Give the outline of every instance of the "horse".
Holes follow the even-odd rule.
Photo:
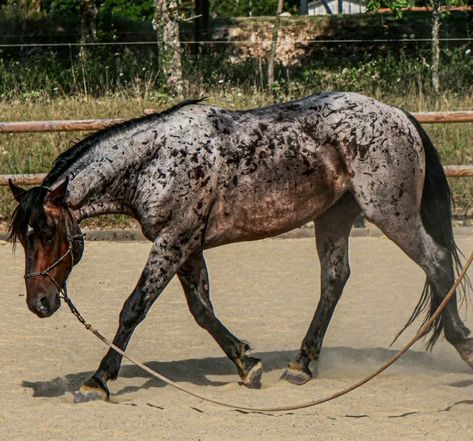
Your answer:
[[[243,383],[249,387],[259,387],[263,370],[261,360],[251,355],[249,344],[232,334],[216,316],[211,302],[204,250],[231,243],[275,236],[311,221],[315,224],[316,246],[321,267],[320,299],[312,321],[297,353],[284,372],[283,377],[294,384],[303,384],[313,377],[309,364],[318,359],[325,332],[349,276],[348,239],[353,222],[360,214],[373,223],[426,273],[426,281],[418,304],[401,332],[426,310],[428,318],[449,291],[460,263],[451,225],[451,194],[438,154],[422,127],[408,112],[356,93],[330,92],[252,110],[232,111],[207,105],[198,100],[185,101],[163,112],[133,119],[91,134],[59,155],[41,185],[25,190],[9,181],[11,192],[18,203],[11,217],[10,236],[12,241],[19,240],[24,248],[26,299],[29,309],[41,318],[51,316],[60,306],[60,292],[74,266],[81,260],[84,244],[79,224],[85,218],[106,214],[126,214],[137,220],[144,235],[152,244],[148,259],[134,290],[124,303],[113,343],[125,351],[133,332],[175,273],[181,282],[190,310],[198,325],[208,331],[235,366]],[[427,347],[433,347],[442,331],[464,360],[473,368],[473,339],[460,317],[455,296],[431,328]],[[118,378],[122,356],[110,348],[96,370],[75,395],[75,401],[109,398],[108,381]]]

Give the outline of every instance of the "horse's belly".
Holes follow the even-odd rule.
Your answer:
[[[277,235],[300,226],[316,217],[336,202],[347,189],[345,185],[335,185],[324,180],[310,179],[292,180],[286,182],[272,183],[268,184],[263,182],[243,182],[236,188],[224,193],[215,204],[210,215],[205,237],[205,247],[211,247],[233,242],[259,239]]]

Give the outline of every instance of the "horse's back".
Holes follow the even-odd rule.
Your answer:
[[[296,151],[304,163],[312,168],[312,177],[325,173],[335,175],[331,181],[335,188],[344,189],[348,181],[351,189],[365,185],[367,181],[373,186],[373,181],[396,187],[411,185],[418,188],[422,186],[425,168],[425,153],[420,135],[406,113],[398,108],[357,93],[333,92],[312,96],[291,102],[250,112],[264,120],[269,120],[268,130],[272,130],[271,139],[283,139],[284,148],[290,151]],[[280,132],[289,134],[281,137]],[[304,174],[310,176],[307,170]]]

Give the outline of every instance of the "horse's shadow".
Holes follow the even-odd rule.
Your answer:
[[[209,357],[201,359],[189,359],[163,362],[153,361],[145,363],[148,367],[177,382],[187,382],[199,386],[221,386],[238,380],[235,367],[226,357]],[[381,348],[368,348],[356,349],[345,347],[334,347],[323,349],[317,368],[317,376],[328,378],[334,376],[360,377],[366,375],[395,355],[398,351]],[[436,374],[443,373],[471,373],[470,369],[460,362],[440,360],[429,353],[417,351],[409,351],[396,363],[395,368],[401,373],[406,371]],[[59,397],[68,392],[72,393],[78,390],[84,381],[92,375],[92,371],[69,374],[49,380],[35,382],[23,381],[22,386],[26,388],[33,388],[33,397]],[[142,378],[146,379],[145,383],[138,386],[127,386],[114,393],[118,396],[131,393],[144,389],[164,387],[165,383],[135,365],[126,365],[121,368],[119,377],[130,378]],[[265,372],[284,369],[295,354],[297,350],[287,350],[256,353],[263,361]],[[232,376],[232,379],[215,380],[219,376]],[[473,380],[467,380],[468,384],[473,384]]]

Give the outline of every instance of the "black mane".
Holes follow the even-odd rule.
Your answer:
[[[16,242],[20,237],[25,237],[28,225],[37,227],[39,230],[45,227],[47,223],[47,217],[43,205],[45,198],[49,191],[48,189],[42,186],[38,187],[33,187],[25,193],[23,198],[13,212],[11,219],[9,230],[9,240]]]
[[[155,113],[141,117],[131,119],[96,132],[88,136],[59,155],[55,160],[52,168],[42,182],[43,187],[49,187],[53,185],[59,177],[73,165],[76,161],[82,157],[100,140],[107,136],[115,134],[124,130],[132,128],[142,122],[160,118],[169,114],[185,106],[200,103],[204,98],[199,99],[191,99],[183,101],[170,108],[158,113]]]

